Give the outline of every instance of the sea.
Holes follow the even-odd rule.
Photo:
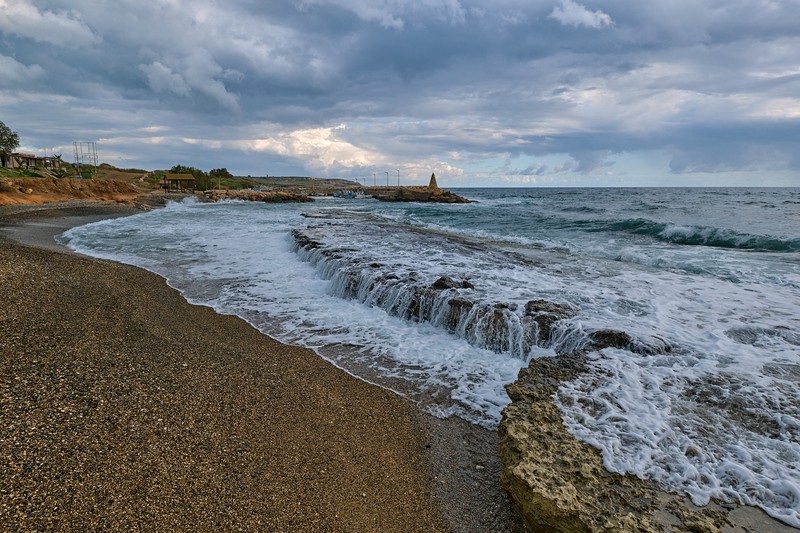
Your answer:
[[[686,493],[700,506],[714,499],[761,507],[772,516],[800,529],[800,188],[477,188],[453,190],[475,204],[384,203],[371,199],[318,198],[312,204],[275,204],[235,201],[204,203],[188,200],[134,216],[103,221],[71,229],[57,239],[79,253],[135,265],[161,275],[190,302],[243,318],[263,333],[292,344],[306,346],[345,371],[371,383],[394,390],[436,416],[455,416],[495,429],[509,400],[505,388],[532,359],[574,352],[586,353],[589,370],[561,385],[553,398],[570,433],[601,451],[606,469],[656,480],[666,489]],[[531,334],[530,301],[570,310],[544,335]],[[595,341],[599,331],[626,340],[601,347]]]

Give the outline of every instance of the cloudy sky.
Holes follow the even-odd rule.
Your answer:
[[[0,120],[20,134],[22,151],[72,154],[72,141],[96,141],[100,160],[122,167],[157,169],[180,163],[208,170],[222,166],[239,175],[305,175],[386,180],[386,174],[407,184],[426,181],[432,171],[446,186],[800,185],[800,0],[19,0],[0,0]]]

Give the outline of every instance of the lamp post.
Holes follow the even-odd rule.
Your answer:
[[[389,172],[387,171],[385,171],[386,176],[387,180],[386,179],[387,186],[388,188],[389,184]]]
[[[397,173],[398,183],[397,182],[399,188],[400,185],[400,170],[398,169],[396,169]]]

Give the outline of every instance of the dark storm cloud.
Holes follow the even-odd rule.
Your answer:
[[[418,169],[436,167],[464,175],[586,176],[620,170],[624,155],[658,151],[666,163],[648,170],[652,174],[798,171],[798,158],[788,138],[796,138],[800,113],[800,68],[795,53],[800,41],[793,14],[794,2],[735,0],[727,2],[668,1],[377,0],[356,0],[194,1],[0,0],[0,119],[19,130],[27,147],[68,147],[75,138],[99,138],[109,158],[152,166],[174,163],[232,167],[245,175],[271,168],[291,173],[326,174],[367,174],[390,166],[410,175]],[[521,158],[519,169],[501,162]]]

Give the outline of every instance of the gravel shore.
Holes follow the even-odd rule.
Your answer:
[[[160,277],[140,269],[72,254],[52,243],[52,236],[77,223],[135,212],[130,207],[72,203],[55,206],[0,211],[0,460],[5,465],[0,480],[0,530],[102,529],[296,531],[518,531],[524,530],[498,483],[497,435],[456,419],[439,420],[422,413],[402,397],[349,376],[306,349],[286,345],[259,333],[239,318],[218,315],[209,308],[190,305]]]

